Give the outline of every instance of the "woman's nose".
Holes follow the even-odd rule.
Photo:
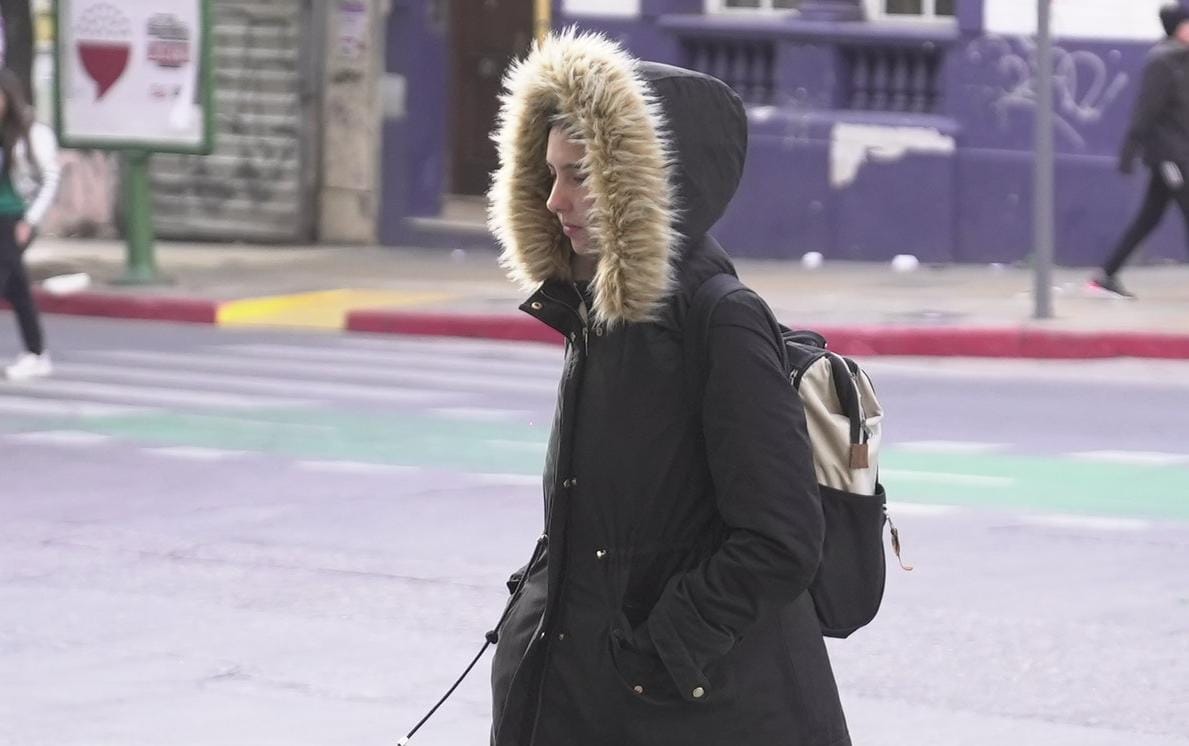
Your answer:
[[[546,205],[548,210],[554,213],[559,214],[567,210],[569,206],[569,200],[562,186],[559,181],[554,181]]]

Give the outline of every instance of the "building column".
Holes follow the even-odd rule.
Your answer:
[[[320,241],[330,243],[373,244],[377,239],[380,193],[380,165],[382,102],[379,93],[384,67],[387,0],[333,0],[324,5],[328,13],[322,113],[322,180],[319,198],[318,236]]]
[[[800,9],[800,18],[807,20],[820,21],[851,21],[862,20],[865,16],[861,0],[805,0]]]

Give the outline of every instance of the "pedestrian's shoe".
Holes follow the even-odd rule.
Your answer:
[[[52,373],[52,365],[48,353],[41,354],[25,353],[19,356],[15,362],[5,368],[5,376],[8,380],[21,381],[46,377]]]
[[[1089,280],[1086,286],[1086,290],[1088,294],[1100,297],[1107,297],[1129,299],[1133,300],[1137,297],[1127,290],[1116,277],[1101,274]]]

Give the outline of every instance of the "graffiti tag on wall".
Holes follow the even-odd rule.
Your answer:
[[[1054,68],[1053,72],[1055,125],[1058,135],[1075,148],[1083,151],[1087,146],[1085,127],[1098,123],[1118,100],[1130,82],[1130,76],[1121,69],[1121,54],[1113,50],[1105,55],[1082,49],[1071,51],[1059,46],[1053,46]],[[989,37],[972,45],[967,54],[970,63],[991,66],[995,72],[996,83],[987,87],[984,92],[1003,130],[1009,126],[1009,114],[1021,110],[1033,111],[1037,105],[1037,82],[1039,69],[1035,41],[1025,38]]]

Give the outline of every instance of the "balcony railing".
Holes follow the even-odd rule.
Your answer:
[[[685,38],[682,43],[686,67],[711,75],[725,82],[735,90],[746,104],[771,104],[775,95],[775,44],[771,41],[710,38]]]
[[[942,59],[942,51],[930,43],[918,46],[906,47],[855,45],[842,47],[846,87],[844,92],[846,108],[857,110],[923,113],[935,113],[941,104],[940,74]]]

